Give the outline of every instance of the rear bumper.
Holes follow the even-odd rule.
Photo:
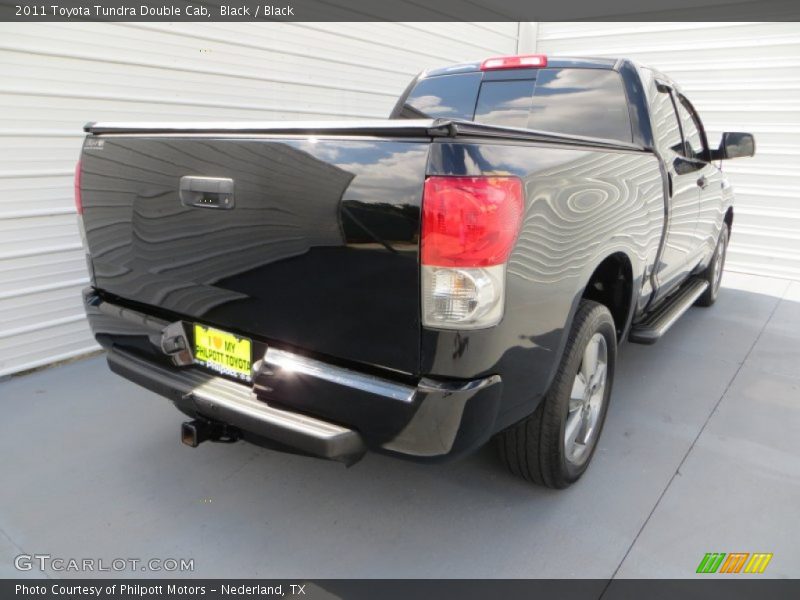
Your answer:
[[[316,456],[350,462],[368,449],[402,456],[431,460],[462,455],[480,446],[492,435],[500,398],[501,380],[497,375],[466,381],[444,381],[431,378],[397,380],[322,361],[287,349],[255,341],[252,385],[231,381],[193,366],[178,367],[162,349],[162,331],[180,320],[159,318],[104,300],[91,288],[85,291],[85,305],[91,326],[98,341],[109,350],[108,361],[112,371],[172,400],[178,409],[190,416],[224,423],[240,430],[245,438],[257,443],[272,442]]]
[[[249,386],[211,375],[196,369],[170,369],[121,350],[111,350],[108,354],[108,364],[112,371],[144,387],[171,399],[181,411],[190,416],[203,418],[228,424],[241,430],[320,457],[335,459],[344,459],[362,454],[366,449],[360,435],[353,430],[304,415],[272,407],[257,398]]]

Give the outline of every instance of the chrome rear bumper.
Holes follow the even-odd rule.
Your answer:
[[[173,399],[183,411],[201,417],[225,423],[254,434],[320,457],[335,459],[343,459],[361,454],[366,450],[360,435],[351,429],[298,413],[273,407],[258,399],[248,385],[238,383],[194,369],[177,370],[164,367],[120,350],[113,350],[108,353],[108,362],[112,371],[145,387]]]
[[[253,340],[252,384],[233,381],[192,365],[189,338],[173,343],[191,327],[185,322],[164,320],[101,298],[93,289],[85,290],[85,306],[95,338],[108,350],[108,361],[112,371],[156,393],[171,399],[179,410],[191,417],[228,425],[239,430],[244,438],[266,446],[271,442],[319,457],[351,462],[369,449],[425,460],[451,458],[479,447],[492,435],[503,383],[497,374],[471,380],[442,380],[435,378],[388,378],[323,361]]]

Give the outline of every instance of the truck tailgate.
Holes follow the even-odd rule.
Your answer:
[[[414,374],[418,372],[420,340],[418,255],[419,211],[429,145],[427,138],[345,137],[316,138],[308,136],[180,133],[160,134],[89,135],[84,145],[81,164],[82,215],[97,288],[120,298],[277,345]]]

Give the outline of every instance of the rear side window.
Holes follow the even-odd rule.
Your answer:
[[[632,134],[627,101],[621,77],[616,71],[602,69],[560,68],[530,69],[528,79],[517,72],[505,79],[501,71],[484,80],[484,73],[466,73],[433,77],[420,80],[409,95],[398,116],[402,118],[449,118],[473,120],[479,123],[625,141],[632,141]]]

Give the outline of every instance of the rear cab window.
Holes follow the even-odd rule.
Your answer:
[[[481,86],[474,117],[476,122],[509,127],[527,128],[529,120],[534,90],[535,80],[493,81],[484,81]]]
[[[482,78],[482,73],[467,73],[455,75],[444,75],[420,80],[407,98],[400,114],[400,118],[446,118],[472,120],[475,109],[475,104]]]
[[[454,118],[472,120],[478,123],[632,142],[632,131],[627,101],[620,73],[607,69],[568,67],[467,73],[437,76],[421,79],[411,91],[398,115],[402,118]]]

